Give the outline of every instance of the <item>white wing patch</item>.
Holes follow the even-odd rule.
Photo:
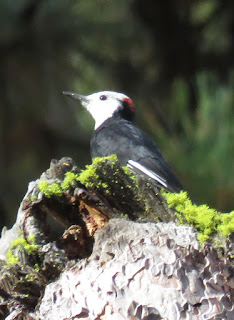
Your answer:
[[[137,169],[148,176],[149,177],[155,180],[159,183],[166,188],[168,188],[168,185],[165,179],[163,179],[163,178],[152,171],[148,169],[144,166],[137,162],[132,160],[129,160],[127,166],[131,168],[132,169]]]

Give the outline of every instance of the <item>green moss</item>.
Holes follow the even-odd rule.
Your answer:
[[[38,248],[38,247],[35,243],[35,238],[34,236],[30,236],[28,237],[28,241],[24,238],[21,236],[11,242],[11,247],[8,251],[6,255],[6,260],[8,264],[15,264],[19,262],[19,258],[14,253],[17,247],[18,248],[23,250],[29,255],[37,252]]]
[[[50,198],[50,197],[54,196],[61,197],[64,191],[68,191],[72,188],[76,187],[78,181],[83,184],[87,187],[101,187],[108,191],[109,186],[107,182],[100,179],[97,171],[101,166],[104,162],[104,164],[108,162],[108,167],[112,169],[117,165],[118,159],[116,155],[112,155],[107,157],[98,157],[94,159],[92,164],[86,166],[85,170],[82,170],[80,174],[77,174],[73,172],[66,172],[64,180],[60,183],[54,183],[50,184],[49,182],[45,181],[40,181],[38,186],[40,191],[44,193],[46,197]],[[130,176],[131,174],[126,167],[123,171]],[[108,172],[105,172],[105,167],[102,172],[103,175],[108,174]],[[115,173],[118,174],[118,168]],[[118,183],[117,179],[115,183]]]
[[[121,213],[120,216],[125,219],[128,219],[129,218],[128,214]]]
[[[92,164],[90,165],[86,165],[86,169],[82,171],[78,177],[78,181],[79,181],[83,184],[87,185],[88,186],[93,186],[93,178],[98,178],[98,176],[96,174],[96,169],[94,165]]]
[[[27,282],[27,284],[31,282],[32,283],[34,283],[36,279],[36,275],[34,273],[30,273],[26,275],[25,275],[23,279],[21,279],[25,282]],[[36,264],[34,270],[39,272],[40,270],[39,266],[37,265]]]
[[[227,213],[221,214],[220,213],[221,222],[217,227],[218,232],[222,233],[225,237],[226,237],[233,232],[234,232],[234,211],[233,211],[228,214]]]
[[[129,168],[128,166],[123,166],[122,168],[125,174],[129,176],[135,183],[136,181],[136,177]]]
[[[198,238],[201,243],[209,239],[210,235],[214,233],[220,233],[224,236],[227,237],[230,233],[234,232],[234,211],[229,214],[220,214],[214,209],[210,208],[206,205],[200,205],[198,206],[192,203],[187,194],[184,190],[179,193],[168,193],[165,191],[163,191],[163,195],[167,201],[169,207],[174,207],[176,211],[176,215],[179,219],[181,223],[187,223],[195,227],[199,232]]]
[[[12,265],[18,263],[19,263],[19,258],[14,255],[12,250],[11,249],[9,250],[8,251],[6,255],[6,260],[7,264]]]
[[[36,201],[37,199],[37,195],[32,195],[30,200],[32,201]]]
[[[62,190],[67,191],[72,187],[73,188],[77,187],[76,186],[76,185],[78,178],[78,174],[76,174],[73,172],[66,172],[65,177],[62,183],[61,182],[61,186]]]
[[[108,189],[108,184],[99,180],[99,176],[97,173],[97,168],[101,166],[103,162],[107,162],[108,160],[108,164],[113,168],[116,164],[118,160],[117,156],[115,155],[110,155],[112,156],[104,157],[97,157],[93,159],[93,163],[91,165],[87,165],[85,170],[82,170],[80,174],[78,175],[77,180],[88,187],[92,187],[95,185],[98,187],[102,186],[104,189]]]
[[[40,191],[44,193],[47,198],[51,198],[49,197],[54,196],[61,197],[63,193],[63,191],[60,185],[61,184],[55,183],[49,184],[48,182],[44,181],[40,181],[38,187]]]
[[[109,161],[109,162],[112,166],[113,168],[114,166],[117,162],[118,160],[117,155],[114,154],[106,157],[97,157],[93,159],[93,165],[97,165],[97,166],[101,164],[102,164],[103,161]]]
[[[41,192],[44,193],[47,198],[49,198],[53,196],[60,197],[62,196],[63,192],[64,191],[68,191],[72,188],[75,188],[77,185],[78,178],[78,174],[69,171],[65,173],[65,177],[64,180],[60,183],[50,183],[46,181],[40,181],[38,187]]]

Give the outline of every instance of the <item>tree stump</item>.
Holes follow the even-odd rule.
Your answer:
[[[141,177],[135,177],[125,168],[120,167],[115,157],[97,159],[82,173],[70,158],[64,158],[59,161],[53,160],[49,169],[37,180],[29,184],[28,190],[20,206],[15,225],[9,230],[3,230],[0,242],[0,319],[46,319],[50,320],[75,319],[142,319],[146,320],[161,319],[177,320],[182,319],[233,319],[234,282],[232,257],[233,243],[233,233],[229,234],[226,238],[211,234],[210,240],[201,245],[197,239],[197,230],[187,225],[180,225],[178,216],[173,208],[169,208],[165,199],[159,190]]]

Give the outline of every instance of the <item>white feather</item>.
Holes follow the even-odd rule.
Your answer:
[[[127,165],[131,168],[135,168],[137,169],[151,178],[155,180],[159,183],[166,188],[168,188],[168,185],[165,179],[164,179],[152,171],[148,169],[144,166],[137,162],[132,160],[129,160]]]
[[[83,106],[87,109],[94,119],[95,121],[95,129],[96,129],[107,119],[112,117],[115,111],[116,111],[123,106],[121,106],[121,101],[122,101],[129,96],[124,95],[124,94],[111,91],[101,91],[103,92],[98,92],[87,96],[87,102],[83,103]],[[106,96],[106,100],[100,100],[100,96],[102,96],[104,95]]]

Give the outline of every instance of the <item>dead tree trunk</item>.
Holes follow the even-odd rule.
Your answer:
[[[37,180],[29,184],[28,190],[20,206],[15,224],[12,229],[3,231],[0,243],[0,319],[41,319],[45,320],[80,319],[149,319],[166,319],[170,320],[189,319],[233,319],[234,282],[231,255],[233,247],[233,234],[229,234],[226,239],[213,234],[208,241],[201,246],[197,239],[197,231],[190,226],[178,224],[178,217],[173,209],[169,209],[161,193],[147,181],[140,178],[135,179],[125,168],[121,168],[115,158],[97,160],[82,174],[70,158],[64,158],[59,161],[52,161],[50,168]]]

